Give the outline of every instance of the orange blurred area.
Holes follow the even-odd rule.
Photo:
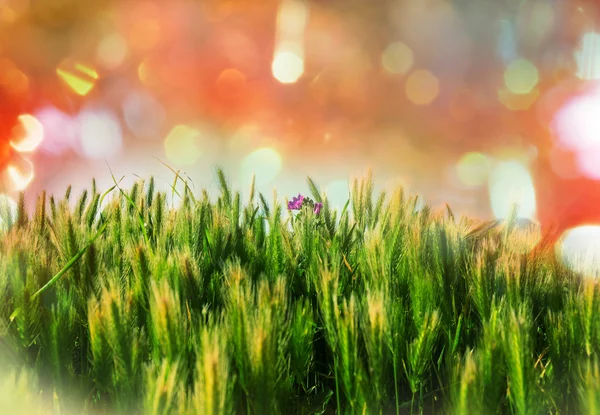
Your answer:
[[[476,212],[482,217],[506,217],[511,202],[523,203],[522,216],[543,223],[559,223],[562,228],[597,219],[594,192],[600,172],[596,166],[600,151],[600,99],[596,84],[600,76],[600,36],[594,29],[598,14],[593,2],[561,3],[539,0],[514,7],[513,1],[475,2],[467,7],[459,2],[402,2],[387,0],[372,2],[277,0],[248,2],[243,0],[173,1],[141,0],[37,1],[13,0],[0,8],[0,169],[16,188],[27,186],[35,190],[80,179],[74,172],[85,170],[85,175],[104,175],[104,159],[131,171],[146,172],[143,159],[163,158],[201,178],[201,166],[228,163],[242,183],[252,169],[263,169],[262,184],[268,187],[287,177],[316,173],[342,194],[345,174],[367,164],[379,168],[384,182],[409,177],[416,190],[437,201],[445,198],[456,200],[458,211]]]

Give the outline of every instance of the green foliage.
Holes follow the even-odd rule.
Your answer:
[[[77,198],[69,188],[61,199],[41,193],[30,217],[22,194],[13,213],[5,202],[0,200],[0,406],[19,405],[24,413],[128,413],[168,414],[299,413],[379,414],[417,412],[472,414],[503,413],[595,413],[599,411],[600,289],[595,281],[583,279],[556,262],[528,258],[524,245],[533,245],[533,236],[517,228],[514,215],[506,222],[477,223],[454,215],[447,205],[440,213],[425,207],[417,211],[418,198],[406,196],[402,188],[373,197],[373,174],[353,181],[349,199],[341,212],[335,211],[312,178],[306,181],[313,198],[323,205],[318,215],[310,208],[288,212],[275,195],[272,203],[252,185],[245,205],[239,192],[232,191],[222,170],[216,169],[221,194],[213,204],[204,190],[196,197],[186,178],[168,166],[175,176],[169,194],[182,200],[179,209],[169,207],[167,193],[157,191],[154,179],[139,181],[126,191],[113,176],[114,186],[100,194],[95,182]]]

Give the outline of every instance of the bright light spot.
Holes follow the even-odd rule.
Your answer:
[[[577,154],[577,166],[579,171],[589,178],[593,179],[600,180],[600,163],[597,162],[600,160],[600,147],[592,148],[585,151],[582,151]]]
[[[304,60],[297,54],[291,51],[287,51],[283,50],[276,53],[272,63],[272,74],[278,81],[285,84],[290,83],[295,83],[301,77],[304,72]]]
[[[22,159],[27,165],[27,171],[25,172],[21,171],[20,169],[13,165],[9,165],[7,168],[7,172],[13,184],[13,189],[17,191],[21,191],[27,188],[28,185],[30,184],[34,177],[34,172],[33,165],[28,159]]]
[[[118,33],[114,33],[104,38],[99,44],[96,51],[96,55],[101,64],[108,69],[116,69],[123,63],[128,53],[128,49],[126,39]]]
[[[10,143],[13,148],[19,152],[31,152],[35,150],[43,140],[44,136],[44,130],[42,124],[34,117],[31,115],[25,114],[18,117],[21,125],[15,128],[15,132],[18,137],[16,141],[11,141]]]
[[[462,183],[468,186],[474,187],[483,185],[486,181],[491,167],[491,162],[484,154],[474,152],[464,154],[458,162],[456,168],[457,176]]]
[[[384,52],[382,53],[381,60],[382,66],[389,72],[395,74],[404,74],[409,71],[413,64],[413,52],[407,45],[402,42],[395,42],[388,45]]]
[[[592,32],[588,32],[583,35],[580,45],[580,49],[575,52],[575,57],[577,64],[577,75],[580,79],[591,80],[600,79],[600,33]]]
[[[588,276],[599,276],[600,268],[600,226],[581,226],[567,231],[561,246],[561,256],[563,261],[576,272],[582,273]]]
[[[241,166],[240,177],[243,182],[248,185],[253,174],[256,174],[256,186],[262,186],[270,183],[280,174],[282,167],[282,159],[278,152],[270,148],[262,148],[253,152],[244,158]]]
[[[156,138],[160,134],[166,119],[166,114],[164,109],[161,105],[159,101],[146,91],[132,92],[126,97],[123,103],[123,112],[125,123],[130,130],[138,137],[148,139]]]
[[[328,184],[324,190],[330,205],[331,209],[337,209],[340,213],[343,208],[345,204],[350,198],[350,184],[348,180],[344,179],[339,179],[333,181]]]
[[[277,19],[278,36],[287,39],[289,38],[294,39],[303,36],[305,27],[308,19],[308,8],[305,2],[297,0],[283,0],[279,8]]]
[[[425,105],[429,104],[435,100],[439,93],[439,81],[432,73],[426,70],[417,70],[410,75],[406,81],[406,86],[405,86],[407,98],[415,105]]]
[[[523,218],[534,219],[536,208],[536,203],[535,192],[532,178],[526,167],[518,161],[511,160],[498,163],[491,171],[488,182],[491,207],[496,218],[500,219],[508,217],[512,209],[514,204],[518,204],[518,217]]]
[[[80,148],[83,155],[90,158],[99,159],[112,156],[118,153],[121,148],[122,142],[122,134],[120,125],[116,117],[110,111],[83,110],[79,115],[78,119],[80,126]]]
[[[6,231],[7,229],[8,223],[13,222],[13,224],[16,219],[17,211],[17,203],[12,199],[6,195],[0,193],[0,231]]]
[[[36,117],[43,126],[44,134],[44,139],[39,147],[50,154],[60,154],[73,147],[78,140],[78,124],[73,118],[52,106],[47,106],[36,113]]]
[[[200,157],[202,153],[202,149],[200,147],[200,131],[191,127],[184,125],[178,125],[172,129],[166,138],[164,143],[166,156],[171,162],[182,166],[194,164]]]
[[[87,95],[95,86],[95,82],[98,78],[98,74],[95,70],[80,63],[75,63],[72,70],[67,69],[67,65],[65,64],[61,65],[62,67],[57,68],[56,73],[75,93],[81,96]]]
[[[596,147],[600,145],[600,95],[590,95],[580,96],[572,99],[557,112],[553,120],[553,127],[557,135],[560,142],[565,146],[573,150],[585,150],[591,147]]]
[[[523,59],[518,59],[509,64],[504,73],[504,78],[505,84],[509,91],[516,94],[527,94],[531,92],[539,82],[539,76],[538,71],[534,64],[527,60]]]

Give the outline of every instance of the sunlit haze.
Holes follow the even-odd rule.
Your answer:
[[[556,6],[551,0],[536,0],[503,9],[498,2],[477,2],[467,8],[458,2],[367,2],[288,0],[263,2],[113,1],[83,3],[68,0],[53,9],[35,1],[13,0],[0,13],[0,46],[0,166],[5,187],[0,191],[14,198],[21,189],[30,203],[42,189],[61,194],[69,184],[76,193],[89,186],[94,176],[103,189],[111,186],[110,168],[125,184],[154,175],[160,189],[169,190],[176,170],[190,178],[196,191],[217,192],[213,168],[222,166],[233,184],[245,193],[254,174],[258,190],[270,195],[275,188],[281,199],[307,192],[306,176],[312,176],[336,207],[345,205],[350,181],[372,167],[377,190],[391,191],[399,184],[438,209],[448,202],[455,213],[482,219],[506,218],[515,202],[519,207],[518,216],[536,221],[536,181],[536,156],[550,158],[555,173],[600,180],[600,88],[600,34],[592,30],[593,4]]]

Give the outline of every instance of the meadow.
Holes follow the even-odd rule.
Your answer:
[[[246,201],[229,187],[222,170],[217,169],[221,193],[214,204],[205,190],[198,196],[176,175],[172,195],[181,201],[177,208],[168,206],[168,193],[155,191],[154,178],[123,190],[118,183],[101,193],[95,186],[75,197],[69,188],[59,199],[42,193],[30,215],[21,194],[16,215],[0,208],[5,227],[0,239],[0,402],[3,413],[120,414],[397,414],[420,413],[480,414],[600,414],[600,318],[600,293],[596,280],[578,275],[556,260],[526,254],[535,243],[536,229],[519,229],[515,215],[500,223],[483,223],[454,216],[450,207],[437,212],[427,207],[416,209],[417,199],[398,188],[391,194],[374,195],[372,175],[354,180],[348,202],[341,211],[333,210],[327,198],[309,177],[307,181],[313,200],[281,204],[279,195],[268,198],[251,187]]]

